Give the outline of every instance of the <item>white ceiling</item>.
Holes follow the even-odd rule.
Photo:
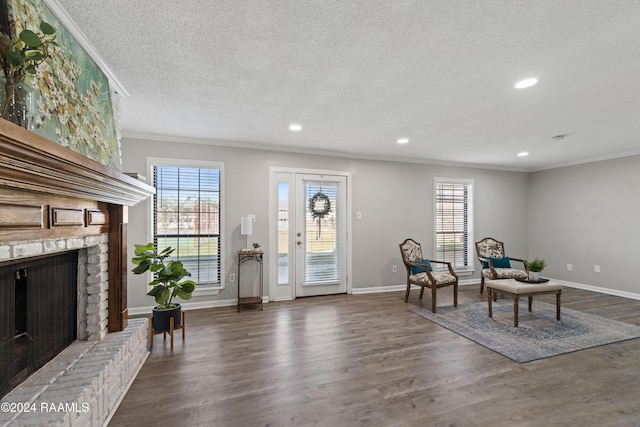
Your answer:
[[[453,163],[521,170],[537,170],[640,152],[640,1],[636,0],[269,0],[158,0],[142,2],[127,0],[92,1],[57,0],[130,94],[122,100],[122,128],[124,136],[197,141],[218,140],[242,146],[269,145],[301,152],[323,150],[348,156]],[[513,89],[514,82],[532,75],[539,79],[537,86],[522,90]],[[300,123],[304,129],[296,134],[287,129],[290,123]],[[402,146],[395,143],[400,136],[409,138],[411,143]],[[516,157],[519,151],[529,151],[529,157]],[[558,142],[553,135],[568,135]]]

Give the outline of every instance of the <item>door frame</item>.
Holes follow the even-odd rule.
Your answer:
[[[346,293],[351,295],[352,291],[352,206],[351,173],[347,171],[323,169],[318,169],[287,167],[269,167],[268,192],[268,218],[269,242],[268,249],[270,254],[275,254],[270,259],[268,279],[269,301],[295,300],[295,279],[292,273],[295,266],[295,257],[289,261],[290,279],[288,284],[278,285],[277,251],[278,233],[278,180],[276,174],[284,174],[289,175],[289,189],[290,199],[289,213],[292,209],[292,204],[295,199],[295,176],[300,174],[345,176],[346,180],[346,258],[345,264],[346,272]],[[296,254],[296,249],[290,244],[293,240],[290,235],[289,244],[289,254]],[[290,232],[296,232],[291,227]]]

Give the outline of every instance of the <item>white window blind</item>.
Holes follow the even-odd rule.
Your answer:
[[[340,223],[338,219],[343,208],[341,204],[340,185],[336,183],[323,181],[305,181],[304,197],[307,203],[315,196],[319,194],[326,196],[329,200],[331,208],[327,214],[321,217],[314,217],[307,207],[306,212],[306,246],[305,283],[322,282],[340,282],[342,275],[341,251],[344,245],[340,240]]]
[[[472,207],[473,181],[442,178],[436,178],[435,183],[435,233],[436,237],[435,248],[435,256],[437,260],[452,262],[453,269],[460,270],[471,269],[473,265],[470,261],[471,245],[473,241],[472,228]]]
[[[159,250],[169,246],[176,249],[171,258],[182,261],[186,269],[192,274],[191,278],[199,284],[220,285],[220,252],[221,247],[220,224],[221,219],[220,192],[221,171],[217,169],[167,166],[154,166],[154,185],[156,189],[154,200],[153,225],[153,242]]]

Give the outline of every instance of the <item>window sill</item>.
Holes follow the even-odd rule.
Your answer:
[[[454,270],[458,276],[471,276],[474,274],[475,270],[468,270],[456,271]]]
[[[214,287],[210,285],[203,285],[199,286],[197,285],[195,291],[194,289],[193,295],[194,297],[205,296],[218,295],[221,291],[224,288],[218,287]]]
[[[460,277],[464,277],[471,276],[474,274],[475,270],[455,270],[454,268],[455,273]],[[448,272],[448,269],[444,268],[446,269],[439,269],[436,271]]]

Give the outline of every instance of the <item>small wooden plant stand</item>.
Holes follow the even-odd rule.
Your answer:
[[[151,349],[153,346],[153,336],[162,333],[164,338],[164,343],[166,340],[167,332],[170,336],[170,348],[173,349],[174,339],[174,331],[182,329],[182,340],[185,341],[186,320],[184,311],[182,311],[182,321],[180,326],[174,328],[174,319],[172,316],[170,319],[170,327],[169,331],[157,331],[153,330],[153,325],[152,318],[150,318],[149,331],[149,348]]]

